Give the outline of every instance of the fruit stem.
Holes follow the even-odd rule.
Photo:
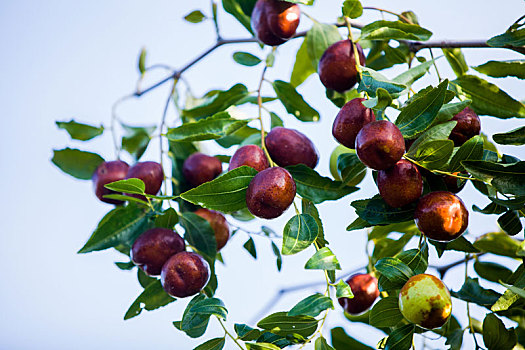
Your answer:
[[[388,13],[396,16],[406,22],[410,24],[414,24],[410,19],[405,16],[401,14],[396,13],[392,11],[381,8],[373,7],[363,7],[363,10],[374,10],[379,11],[383,13]]]
[[[169,108],[170,103],[175,93],[178,80],[179,79],[175,78],[169,95],[166,101],[161,120],[159,127],[159,131],[161,135],[163,135],[164,129],[166,122],[167,113]],[[164,154],[164,141],[161,136],[159,140],[160,150],[160,164],[164,172],[164,166],[163,162]],[[164,192],[166,195],[168,191],[167,188],[167,181],[163,181],[164,188]]]
[[[359,82],[361,79],[361,67],[359,53],[357,49],[356,45],[353,39],[352,32],[352,24],[349,18],[345,16],[344,19],[348,29],[348,39],[351,41],[354,55],[354,59],[356,67],[356,70],[358,74]]]
[[[432,48],[428,48],[429,50],[433,65],[435,69],[439,82],[440,84],[442,80],[442,79],[439,72],[433,53]]]
[[[275,164],[271,158],[265,144],[265,135],[264,124],[262,118],[262,112],[263,106],[261,92],[262,94],[262,86],[265,79],[265,75],[268,69],[268,63],[266,62],[264,68],[262,72],[257,91],[258,114],[258,119],[260,123],[261,139],[261,146],[269,162],[271,167],[275,166]],[[274,52],[276,48],[274,47],[272,52]]]
[[[230,337],[240,349],[244,350],[244,349],[240,343],[238,341],[236,337],[233,337],[233,336],[227,329],[221,319],[217,316],[215,316],[219,322],[225,333],[225,337],[226,335]]]

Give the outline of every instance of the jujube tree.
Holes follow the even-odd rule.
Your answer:
[[[118,103],[150,93],[168,82],[173,86],[158,128],[128,126],[113,116],[111,130],[117,157],[107,160],[95,153],[67,148],[54,151],[53,164],[78,179],[92,180],[97,199],[113,206],[78,253],[85,253],[112,248],[129,257],[128,263],[116,263],[123,270],[137,269],[139,281],[144,289],[125,314],[125,320],[188,297],[187,308],[173,326],[193,338],[204,337],[211,318],[218,319],[225,331],[224,337],[205,340],[196,349],[222,349],[227,341],[241,349],[276,349],[314,344],[316,350],[334,349],[411,349],[417,336],[430,332],[443,337],[450,349],[461,349],[465,330],[472,334],[475,347],[480,348],[481,337],[487,349],[508,349],[525,347],[525,271],[523,263],[514,271],[500,263],[504,257],[520,260],[525,256],[525,246],[517,236],[523,233],[522,219],[525,215],[525,162],[514,156],[500,153],[496,145],[525,145],[525,126],[492,136],[492,141],[484,134],[479,115],[500,118],[525,118],[525,106],[482,76],[525,78],[525,61],[490,61],[474,68],[479,74],[472,73],[460,48],[467,47],[492,48],[503,48],[525,54],[525,30],[522,16],[504,32],[486,41],[429,41],[433,33],[419,24],[416,14],[410,11],[399,13],[361,5],[359,0],[345,0],[340,9],[333,10],[335,24],[323,24],[308,16],[312,26],[305,32],[297,32],[300,20],[306,19],[300,7],[313,5],[314,0],[222,0],[223,10],[241,23],[252,36],[224,40],[217,21],[219,9],[213,0],[210,18],[197,9],[184,18],[192,23],[213,20],[218,42],[162,80],[121,99]],[[260,232],[270,240],[279,271],[286,257],[310,248],[312,255],[305,263],[305,269],[318,270],[326,277],[326,290],[303,298],[291,309],[267,315],[252,326],[232,316],[236,335],[226,329],[227,307],[215,293],[220,279],[214,267],[222,261],[221,251],[233,234],[243,232],[243,221],[278,218],[284,214],[290,218],[279,235],[263,224]],[[201,97],[188,96],[184,104],[178,96],[179,82],[185,73],[219,46],[260,42],[260,51],[234,53],[233,58],[238,64],[263,69],[255,92],[240,83],[223,90],[212,90]],[[358,219],[350,223],[341,221],[353,235],[364,234],[374,248],[361,272],[348,277],[335,273],[342,268],[335,254],[345,254],[329,244],[331,232],[324,232],[319,204],[350,197]],[[300,130],[285,127],[286,118],[279,117],[271,107],[280,102],[291,118],[312,124],[318,121],[321,114],[296,90],[310,76],[316,74],[326,89],[322,93],[340,109],[336,116],[322,115],[333,120],[332,135],[307,135]],[[323,326],[330,312],[344,312],[349,322],[361,322],[384,332],[383,339],[373,339],[368,346],[354,339],[338,326],[331,330],[331,346],[325,338]],[[276,64],[276,51],[289,40],[303,40],[294,61],[290,81],[268,81],[265,73]],[[500,231],[474,236],[467,235],[470,206],[477,215],[497,215]],[[318,139],[333,137],[339,144],[330,157],[330,178],[316,172],[320,157],[315,145]],[[76,140],[85,141],[103,134],[104,128],[71,121],[56,123]],[[462,288],[450,291],[442,280],[449,269],[474,261],[474,271],[467,271]],[[462,201],[460,191],[469,181],[490,203],[484,208]],[[451,250],[465,253],[464,259],[447,265],[429,264],[429,249],[435,249],[439,258]],[[359,199],[358,186],[366,174],[373,177],[379,193],[371,198]],[[354,22],[367,9],[390,15],[393,20],[379,20],[364,25]],[[160,137],[160,159],[141,159],[153,135]],[[415,92],[413,84],[432,69],[437,71],[437,82]],[[461,325],[452,306],[452,297],[466,303],[468,324]],[[232,156],[204,153],[199,142],[212,140]],[[258,115],[240,120],[232,111],[247,104],[256,105]],[[437,59],[447,60],[457,77],[444,80],[438,73]],[[141,80],[153,69],[143,48],[137,61]],[[171,103],[175,103],[179,116],[174,124],[166,125],[166,114]],[[475,303],[487,310],[483,320],[474,318],[467,305]],[[506,287],[504,294],[482,287],[480,278]],[[405,70],[393,78],[378,72],[396,65]],[[250,236],[244,247],[255,257],[255,243]],[[276,95],[263,97],[262,87],[269,83]],[[446,58],[434,57],[432,49],[440,49]],[[514,328],[506,326],[504,319],[518,322]],[[429,49],[431,60],[420,53]]]

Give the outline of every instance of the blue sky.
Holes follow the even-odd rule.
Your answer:
[[[215,38],[211,22],[192,26],[181,18],[195,8],[209,13],[209,1],[94,1],[88,2],[19,0],[0,2],[0,35],[2,76],[0,86],[0,112],[3,129],[0,145],[2,164],[1,189],[5,196],[0,205],[2,214],[0,255],[3,259],[2,284],[0,298],[4,303],[0,319],[0,347],[8,349],[42,349],[91,348],[137,349],[152,346],[158,349],[189,349],[199,344],[173,329],[171,322],[179,319],[187,302],[178,301],[165,308],[124,322],[122,316],[141,290],[134,275],[117,269],[112,263],[122,258],[110,251],[80,256],[76,253],[109,207],[97,201],[88,182],[77,181],[61,173],[49,161],[53,149],[68,145],[98,152],[108,159],[114,155],[110,135],[82,144],[71,142],[63,131],[57,130],[54,121],[71,119],[109,126],[111,104],[121,96],[132,91],[137,77],[136,58],[142,46],[148,48],[148,61],[179,67],[213,43]],[[269,242],[263,238],[255,240],[260,258],[255,262],[241,247],[247,238],[240,233],[223,249],[226,265],[219,268],[219,295],[229,308],[229,324],[250,321],[279,288],[305,282],[322,280],[322,274],[301,269],[312,251],[285,258],[282,273],[277,273]],[[387,8],[399,12],[410,9],[418,14],[421,24],[434,32],[434,39],[485,39],[502,32],[524,12],[524,1],[506,0],[502,7],[491,1],[396,1],[362,1],[367,5]],[[363,190],[340,201],[322,204],[321,213],[328,237],[345,271],[364,264],[364,233],[346,232],[344,227],[356,217],[348,203],[353,199],[370,197],[377,190],[368,178],[363,184]],[[214,88],[226,88],[240,81],[255,91],[261,69],[238,66],[230,57],[235,50],[243,50],[262,56],[260,48],[253,43],[235,47],[224,47],[187,72],[186,78],[197,95]],[[325,97],[318,78],[313,75],[299,90],[321,113],[321,123],[314,125],[299,124],[277,104],[270,105],[285,121],[287,126],[300,129],[314,140],[322,155],[318,171],[328,176],[328,156],[336,144],[330,135],[331,124],[337,110]],[[130,124],[143,125],[158,124],[168,91],[165,87],[139,100],[130,101],[119,109],[119,115]],[[337,307],[330,317],[326,329],[343,324],[349,334],[373,345],[382,335],[365,327],[346,323]],[[291,64],[289,59],[297,50],[299,41],[291,41],[279,49],[275,67],[267,74],[270,79],[289,79]],[[498,49],[464,49],[468,64],[474,66],[490,60],[524,58],[516,53]],[[340,0],[318,0],[319,5],[305,10],[321,21],[332,22],[339,13]],[[482,117],[482,129],[489,134],[510,130],[525,123],[516,119],[502,120]],[[473,216],[469,230],[472,237],[497,229],[494,217]],[[247,37],[247,32],[228,15],[220,12],[225,37]],[[266,312],[287,310],[297,301],[313,292],[314,288],[287,295]],[[499,86],[519,100],[525,99],[524,83],[516,79],[497,80]],[[469,185],[461,194],[468,207],[474,204],[481,206],[487,202]],[[453,290],[461,285],[462,268],[452,271],[445,281]],[[291,212],[276,220],[264,223],[280,232]],[[500,149],[524,159],[524,148],[508,146]],[[143,159],[158,160],[158,145],[153,143]],[[438,64],[443,76],[454,77],[442,58]],[[432,72],[417,87],[436,83],[436,75]],[[208,335],[222,334],[217,325],[212,321]],[[381,17],[372,11],[360,20],[367,21]],[[162,77],[164,72],[158,71],[148,78],[149,83]],[[442,262],[454,261],[458,256],[450,252]],[[384,74],[393,78],[400,70],[396,68]],[[300,27],[306,29],[311,24],[305,19]],[[458,305],[458,312],[464,314],[464,305]],[[258,228],[257,223],[245,227]]]

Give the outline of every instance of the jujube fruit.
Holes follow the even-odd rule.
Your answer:
[[[272,167],[258,173],[251,181],[248,187],[246,195],[246,203],[249,210],[254,216],[267,219],[272,219],[281,215],[292,203],[296,194],[296,185],[291,175],[286,169],[279,167]]]
[[[399,208],[414,202],[421,197],[423,190],[423,181],[420,172],[414,164],[406,160],[401,159],[392,167],[385,170],[379,170],[377,177],[377,185],[381,196],[386,203],[393,207]]]
[[[208,182],[214,179],[220,175],[222,171],[222,163],[218,158],[210,156],[198,152],[192,154],[184,161],[182,170],[184,178],[192,187],[196,187],[206,182]]]
[[[228,171],[230,171],[234,169],[244,165],[249,166],[253,168],[258,171],[261,171],[269,167],[269,163],[267,158],[263,150],[259,146],[255,145],[246,145],[238,149],[230,159]]]
[[[435,191],[427,194],[420,199],[416,208],[414,215],[416,224],[421,232],[430,239],[445,242],[451,241],[459,237],[466,229],[468,225],[468,212],[464,204],[459,197],[450,192],[444,191]]]
[[[424,328],[429,329],[434,329],[443,326],[449,318],[452,312],[452,305],[450,293],[448,289],[441,280],[432,275],[426,274],[420,274],[410,278],[401,289],[399,296],[399,307],[402,314],[407,320]]]
[[[103,202],[111,204],[122,204],[123,201],[105,198],[103,196],[111,194],[122,194],[117,192],[110,190],[104,187],[106,184],[117,181],[125,179],[129,166],[126,162],[118,160],[116,161],[102,162],[97,168],[93,174],[92,178],[93,188],[97,198]]]
[[[299,24],[300,20],[300,9],[298,5],[289,2],[276,0],[257,0],[251,16],[251,25],[259,41],[267,45],[274,46],[279,45],[285,42],[294,35]]]
[[[217,244],[217,251],[221,250],[226,244],[229,239],[230,235],[230,229],[228,224],[224,215],[216,211],[210,210],[203,208],[201,208],[195,211],[195,215],[196,214],[208,221],[214,233]]]
[[[151,276],[156,275],[160,275],[162,267],[169,258],[174,255],[185,250],[185,242],[177,233],[169,229],[163,228],[153,228],[141,234],[135,241],[131,249],[131,259],[135,265],[139,266],[145,273]]]
[[[370,168],[377,170],[385,170],[395,165],[401,158],[405,151],[405,141],[398,127],[389,121],[385,120],[381,120],[372,122],[364,126],[359,132],[356,139],[356,151],[361,162]]]
[[[349,148],[354,149],[355,147],[355,140],[357,135],[364,125],[375,121],[375,116],[372,109],[365,107],[361,102],[366,100],[363,98],[355,98],[345,104],[338,113],[334,121],[332,129],[332,133],[335,139],[341,144]]]
[[[318,152],[310,139],[299,131],[282,127],[274,127],[268,134],[265,139],[265,144],[270,156],[275,163],[282,167],[300,164],[303,164],[313,169],[318,164],[319,158]]]
[[[449,175],[445,175],[443,179],[445,184],[448,191],[454,193],[459,193],[465,186],[467,182],[467,180],[458,178],[454,176]],[[453,174],[456,175],[466,176],[469,174],[456,172]]]
[[[355,315],[355,314],[359,314],[369,309],[373,304],[379,295],[378,282],[376,278],[369,274],[355,274],[346,281],[349,285],[354,296],[353,298],[338,298],[339,303],[347,313]]]
[[[196,294],[204,288],[208,282],[210,277],[210,270],[208,262],[202,258],[199,254],[192,252],[181,252],[174,255],[163,265],[161,273],[161,282],[164,289],[171,296],[181,298],[191,296]]]
[[[162,167],[159,163],[150,161],[144,162],[139,162],[130,167],[127,173],[126,178],[137,178],[143,181],[145,185],[145,194],[155,195],[158,193],[162,185],[164,178],[164,173]],[[133,194],[129,195],[138,198],[142,198],[144,197],[139,195]]]
[[[453,129],[449,137],[450,140],[454,141],[455,147],[460,146],[468,140],[473,137],[480,134],[481,130],[481,122],[479,117],[471,108],[467,107],[452,118],[452,121],[457,121],[456,125]]]
[[[356,67],[355,55],[352,43],[349,39],[339,41],[331,45],[323,54],[320,59],[318,67],[318,71],[321,82],[326,88],[341,92],[351,89],[357,82],[358,78],[358,73]],[[361,67],[365,65],[365,57],[362,49],[360,45],[356,43],[356,47],[359,54],[359,59]]]

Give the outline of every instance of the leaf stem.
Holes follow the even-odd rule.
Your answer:
[[[442,80],[442,79],[439,72],[433,53],[432,48],[428,48],[430,53],[431,58],[439,81],[440,84]]]
[[[363,10],[374,10],[379,11],[383,13],[388,13],[396,16],[406,22],[410,24],[414,24],[410,19],[405,16],[401,14],[396,13],[392,11],[381,8],[373,7],[363,7]]]
[[[225,335],[226,335],[231,338],[240,349],[244,350],[244,349],[240,343],[238,341],[236,337],[233,337],[233,336],[227,329],[222,321],[219,317],[215,316],[219,322],[225,333]]]
[[[354,59],[356,68],[356,70],[358,74],[359,82],[361,79],[361,73],[362,73],[360,61],[359,52],[357,51],[357,47],[352,35],[352,24],[349,18],[344,16],[344,20],[346,24],[348,31],[348,39],[351,41],[354,55]]]
[[[261,146],[271,166],[276,166],[272,159],[266,147],[265,142],[265,133],[264,124],[262,118],[262,111],[263,107],[262,98],[262,86],[265,79],[265,75],[268,69],[268,64],[266,63],[262,72],[257,91],[258,119],[260,123],[261,141]]]

